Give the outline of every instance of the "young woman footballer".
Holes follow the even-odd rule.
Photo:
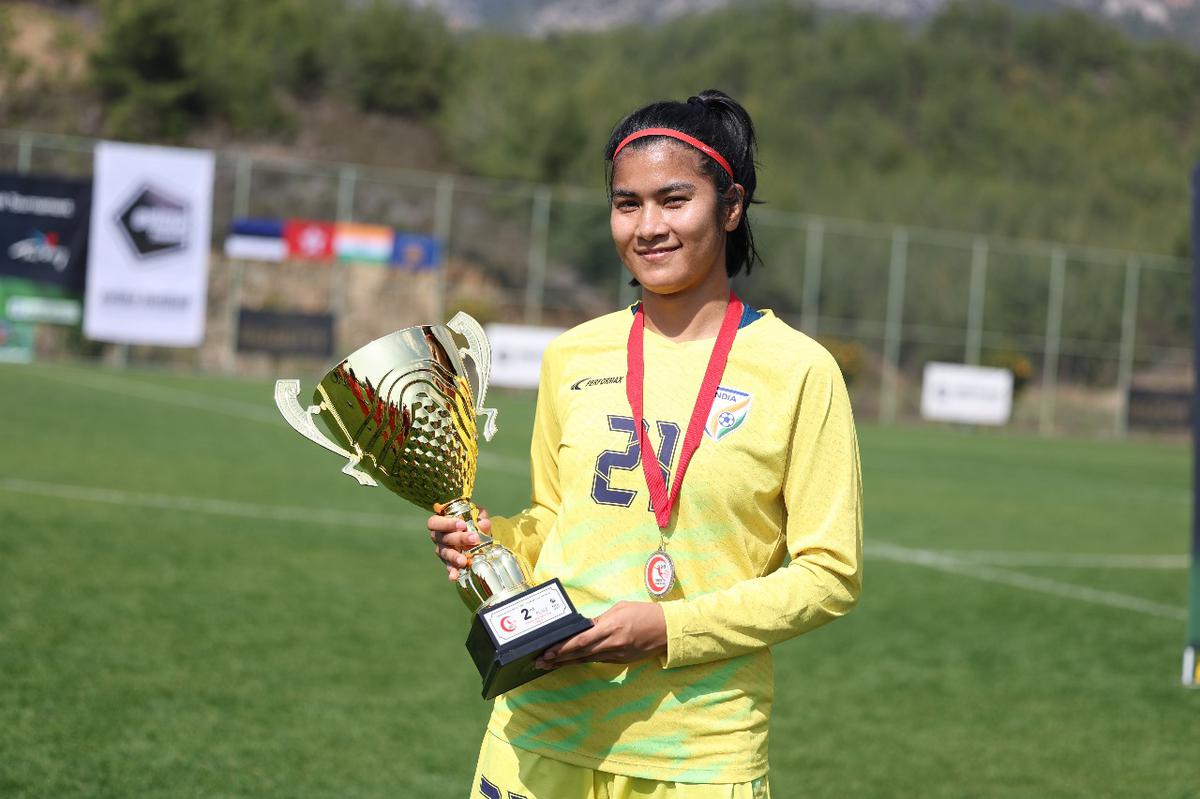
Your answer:
[[[534,564],[534,583],[557,577],[594,627],[549,649],[538,664],[550,673],[497,699],[471,787],[471,799],[760,799],[767,796],[767,738],[773,691],[771,647],[849,612],[860,592],[862,519],[859,460],[850,404],[838,366],[823,348],[767,311],[751,308],[732,294],[730,279],[757,260],[747,216],[756,186],[754,129],[746,110],[722,92],[707,91],[684,102],[655,102],[621,120],[608,143],[611,234],[619,256],[641,289],[641,302],[573,328],[550,344],[543,361],[531,451],[532,507],[514,516],[490,518],[490,534]],[[474,541],[461,522],[432,516],[430,534],[453,579]]]

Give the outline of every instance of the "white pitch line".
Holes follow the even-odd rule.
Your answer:
[[[268,505],[217,499],[139,492],[33,481],[15,478],[0,478],[0,491],[71,500],[174,511],[187,511],[237,517],[317,524],[334,527],[347,525],[376,528],[396,528],[423,521],[419,517],[409,514],[388,515],[305,507]],[[874,539],[869,546],[869,555],[883,559],[912,564],[1019,588],[1142,613],[1153,616],[1181,621],[1186,620],[1186,611],[1182,608],[1162,604],[1120,593],[1089,588],[977,564],[963,563],[936,552],[904,548]]]
[[[1095,568],[1106,569],[1155,570],[1186,570],[1190,565],[1190,558],[1183,554],[1134,554],[1031,552],[988,550],[918,550],[946,557],[962,564],[1007,567]]]
[[[1047,578],[1033,576],[994,567],[961,561],[938,552],[901,547],[874,539],[868,544],[868,555],[888,560],[922,566],[933,569],[1018,588],[1141,613],[1152,616],[1180,621],[1186,620],[1187,613],[1184,608],[1160,603],[1121,593],[1084,587]]]
[[[386,528],[398,528],[408,524],[420,524],[425,520],[411,513],[390,515],[293,506],[281,506],[216,499],[140,492],[33,481],[14,478],[0,478],[0,491],[70,500],[174,511],[187,511],[236,517],[307,523],[333,527],[349,525],[359,527]]]
[[[44,370],[43,375],[73,385],[81,384],[111,393],[222,414],[273,425],[286,425],[280,414],[271,407],[235,400],[214,397],[203,393],[155,385],[124,376],[118,378],[81,369],[72,369],[73,376],[68,377],[57,371]],[[483,450],[480,454],[479,465],[483,470],[510,473],[517,469],[528,473],[528,460],[505,456]]]

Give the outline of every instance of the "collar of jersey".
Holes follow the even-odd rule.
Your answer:
[[[739,330],[746,327],[763,316],[764,312],[756,309],[743,301],[743,312],[739,321],[738,328]],[[640,303],[635,301],[629,308],[631,315],[635,314]]]

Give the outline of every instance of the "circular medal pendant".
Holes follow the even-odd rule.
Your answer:
[[[655,598],[659,598],[667,594],[673,586],[675,578],[675,570],[673,562],[664,549],[660,547],[647,560],[644,573],[646,587],[649,594]]]

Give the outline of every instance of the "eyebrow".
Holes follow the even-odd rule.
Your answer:
[[[681,191],[696,191],[695,184],[681,181],[668,184],[657,189],[653,194],[658,195],[668,194]],[[629,189],[617,187],[611,191],[612,197],[636,197],[637,193]]]

